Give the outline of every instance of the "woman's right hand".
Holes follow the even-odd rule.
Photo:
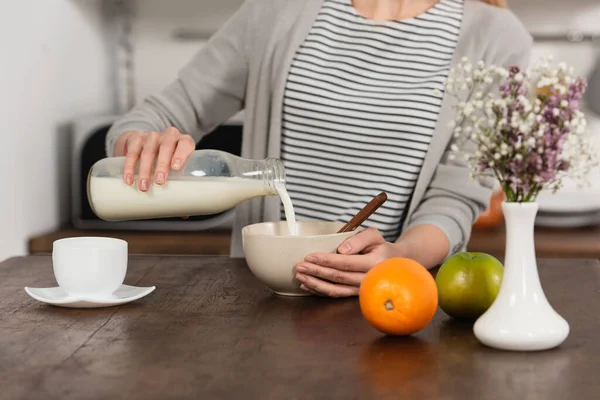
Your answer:
[[[178,129],[171,127],[162,132],[129,131],[120,135],[115,144],[115,156],[125,156],[126,158],[123,170],[123,179],[127,185],[132,185],[134,181],[135,169],[139,162],[137,187],[142,191],[148,191],[152,179],[158,184],[165,183],[171,169],[179,171],[191,153],[195,151],[196,143],[190,135],[180,133]],[[151,177],[153,168],[156,162],[156,166],[153,177]]]

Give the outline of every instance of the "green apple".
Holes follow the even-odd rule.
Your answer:
[[[504,268],[501,262],[490,254],[474,252],[462,252],[449,257],[441,266],[436,276],[440,308],[450,316],[459,320],[474,321],[486,311],[493,303],[499,291],[503,276]]]

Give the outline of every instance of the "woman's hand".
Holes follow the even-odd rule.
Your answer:
[[[346,240],[338,249],[339,254],[315,253],[307,255],[304,261],[296,265],[296,278],[302,282],[301,288],[313,294],[334,297],[358,296],[360,284],[365,275],[373,266],[386,259],[396,257],[405,257],[405,252],[401,243],[392,243],[385,241],[377,229],[369,228]]]
[[[158,184],[162,184],[166,182],[170,169],[179,170],[183,165],[189,156],[195,149],[196,143],[190,135],[183,134],[175,128],[169,128],[162,132],[129,131],[120,135],[115,144],[115,156],[126,156],[123,172],[123,179],[127,185],[132,185],[134,181],[135,167],[139,164],[137,185],[140,191],[148,191],[152,179]],[[156,162],[153,178],[151,178],[153,166]]]

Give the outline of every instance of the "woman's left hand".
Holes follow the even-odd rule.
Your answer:
[[[360,284],[365,275],[372,267],[385,259],[405,256],[401,244],[387,242],[376,228],[369,228],[346,240],[338,249],[339,254],[319,253],[314,253],[307,255],[304,261],[296,265],[296,278],[302,283],[301,288],[313,294],[334,297],[346,297],[358,295]]]

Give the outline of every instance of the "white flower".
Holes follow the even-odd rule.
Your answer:
[[[489,84],[493,83],[493,79],[489,76],[487,76],[484,78],[484,82],[487,84]]]
[[[522,146],[522,139],[520,135],[517,139],[517,142],[515,144],[515,149],[519,150]]]
[[[564,108],[568,107],[569,103],[567,100],[562,100],[560,104],[561,107]]]
[[[560,110],[558,108],[554,108],[552,111],[553,116],[556,117],[560,115]]]
[[[515,75],[514,80],[517,82],[522,82],[524,78],[524,75],[520,72]]]
[[[456,121],[450,121],[448,124],[448,128],[452,129],[453,130],[456,126]]]
[[[495,153],[494,155],[494,159],[497,160],[499,160],[501,158],[501,154],[499,153]]]
[[[514,156],[515,160],[520,161],[521,161],[523,157],[522,156],[522,155],[518,153]]]
[[[475,97],[477,100],[481,100],[483,97],[483,92],[479,91],[481,92],[477,92],[475,96]]]
[[[531,132],[532,128],[532,124],[523,122],[519,126],[519,130],[521,133],[528,134]]]
[[[542,137],[544,135],[545,131],[541,126],[535,134],[538,137]]]
[[[474,109],[473,104],[469,102],[470,103],[466,103],[463,109],[463,114],[467,117],[468,117],[473,113]]]
[[[508,75],[508,71],[505,69],[501,67],[497,67],[495,71],[497,75],[498,75],[503,78],[506,78]]]
[[[477,65],[479,69],[484,69],[485,67],[485,62],[482,60],[480,60]]]
[[[442,92],[438,89],[434,89],[433,91],[433,95],[437,97],[441,96],[442,94]]]
[[[458,152],[459,151],[459,147],[455,144],[452,144],[451,146],[451,150],[454,152]]]
[[[535,138],[529,138],[527,141],[528,144],[531,148],[535,147],[536,143],[536,142]]]

